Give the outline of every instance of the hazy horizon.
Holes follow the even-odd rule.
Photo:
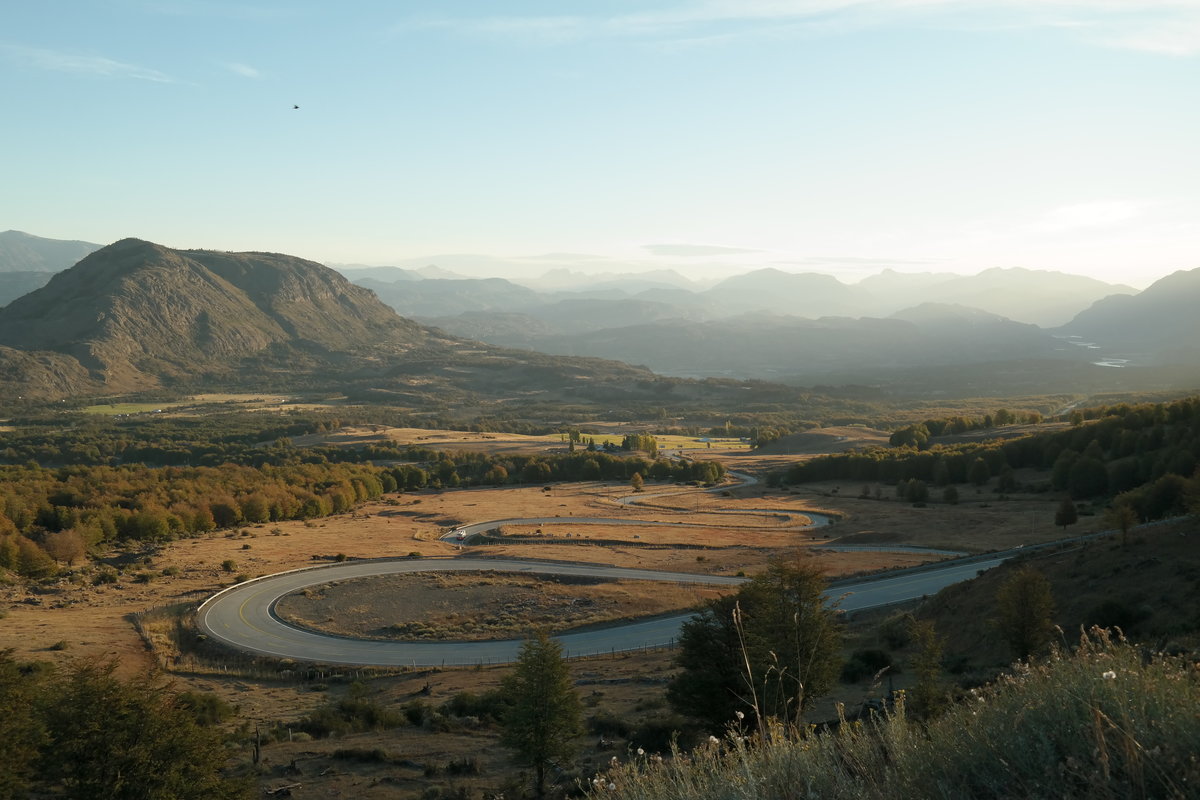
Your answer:
[[[926,0],[673,0],[576,4],[456,2],[418,10],[377,1],[334,10],[321,3],[266,0],[247,6],[160,0],[112,0],[75,7],[69,15],[41,4],[11,4],[0,11],[0,77],[15,124],[3,133],[10,166],[0,204],[0,225],[44,237],[108,243],[131,235],[176,248],[277,251],[327,263],[393,265],[475,253],[507,264],[512,279],[531,278],[555,266],[597,272],[672,269],[700,281],[765,267],[830,274],[849,284],[885,269],[971,275],[996,266],[1056,271],[1142,288],[1176,270],[1200,268],[1200,169],[1200,107],[1193,101],[1200,66],[1200,7],[1166,0]]]

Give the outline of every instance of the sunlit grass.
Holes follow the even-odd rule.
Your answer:
[[[121,403],[106,403],[89,406],[82,409],[83,413],[112,416],[148,413],[182,406],[187,404],[182,402],[137,403],[123,402]]]

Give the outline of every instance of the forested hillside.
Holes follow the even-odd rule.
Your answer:
[[[1200,397],[1191,397],[1170,403],[1133,405],[1125,404],[1073,412],[1071,429],[979,443],[940,445],[929,440],[929,423],[912,427],[903,446],[826,456],[802,462],[772,476],[774,482],[789,483],[824,480],[894,483],[915,480],[942,486],[999,476],[999,491],[1016,489],[1014,470],[1029,469],[1047,473],[1027,489],[1064,492],[1076,499],[1112,497],[1130,505],[1144,522],[1183,510],[1197,491],[1197,467],[1200,462]],[[935,429],[946,424],[946,420],[930,420]]]

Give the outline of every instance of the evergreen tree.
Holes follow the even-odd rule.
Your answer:
[[[36,775],[42,787],[58,786],[53,796],[81,800],[231,800],[251,795],[248,779],[229,779],[222,774],[229,756],[220,730],[199,726],[193,714],[159,683],[144,678],[126,682],[113,677],[114,663],[75,662],[59,677],[44,683],[33,706],[45,729]]]
[[[515,761],[521,765],[533,767],[535,774],[535,790],[538,797],[544,796],[546,767],[573,757],[576,751],[576,738],[581,732],[581,704],[570,678],[567,664],[563,657],[561,645],[542,630],[524,643],[513,671],[502,681],[501,694],[511,705],[503,716],[502,743],[515,751]]]
[[[823,596],[826,580],[817,568],[804,564],[790,564],[777,560],[733,595],[713,601],[696,617],[683,624],[676,663],[683,669],[668,686],[668,700],[677,711],[702,720],[718,730],[731,722],[739,712],[793,720],[834,685],[840,671],[841,624]]]
[[[910,626],[910,634],[918,649],[912,666],[917,680],[911,691],[912,710],[919,716],[927,719],[937,714],[946,703],[946,694],[941,677],[942,669],[943,637],[938,635],[932,621],[918,621],[914,619]]]
[[[998,616],[997,623],[1000,631],[1008,643],[1015,659],[1025,660],[1048,645],[1053,634],[1054,603],[1048,579],[1040,571],[1025,565],[1013,573],[1001,586],[996,597]]]

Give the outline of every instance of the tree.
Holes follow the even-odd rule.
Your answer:
[[[1069,497],[1063,499],[1055,513],[1055,525],[1063,527],[1065,532],[1067,526],[1074,524],[1078,521],[1078,512],[1072,499]]]
[[[640,472],[635,472],[630,479],[630,485],[633,492],[643,492],[644,480]]]
[[[538,797],[544,796],[546,765],[572,758],[576,751],[576,738],[581,732],[581,704],[570,678],[568,667],[562,655],[561,645],[542,630],[523,644],[514,670],[505,677],[501,685],[501,694],[510,705],[502,719],[502,743],[515,751],[515,762],[535,769],[535,790]]]
[[[1106,511],[1106,523],[1120,530],[1122,546],[1128,546],[1128,533],[1130,529],[1137,521],[1136,512],[1128,502],[1116,502]]]
[[[944,503],[952,505],[956,505],[960,499],[956,487],[951,485],[946,487],[943,491],[942,498]]]
[[[42,544],[44,550],[58,562],[72,565],[86,555],[86,547],[82,537],[77,530],[72,529],[46,534]]]
[[[38,777],[62,788],[54,796],[81,800],[100,797],[117,800],[216,800],[249,797],[249,781],[225,778],[222,773],[229,756],[220,730],[199,726],[191,712],[181,706],[162,684],[145,678],[124,682],[113,677],[114,663],[76,662],[40,693],[39,714],[45,725],[46,740],[38,765]]]
[[[711,601],[700,614],[683,624],[676,662],[682,669],[668,687],[668,700],[675,709],[719,729],[731,722],[739,712],[797,721],[804,710],[833,686],[840,672],[842,632],[836,609],[827,603],[823,595],[827,583],[819,570],[811,565],[774,560],[765,571],[742,586],[736,594]]]
[[[976,486],[981,487],[987,483],[991,476],[991,472],[985,460],[981,457],[977,457],[971,464],[968,471],[968,480]]]
[[[938,635],[932,622],[912,619],[909,632],[918,649],[912,666],[917,680],[911,691],[912,708],[918,716],[929,718],[937,714],[945,704],[946,694],[941,678],[942,669],[941,664],[944,640]]]
[[[0,798],[28,797],[26,791],[33,778],[35,763],[39,750],[44,744],[45,735],[44,726],[35,712],[33,700],[39,690],[42,676],[39,672],[25,669],[11,658],[11,650],[0,651],[0,708],[4,709],[0,717],[0,785]]]
[[[1054,631],[1054,603],[1049,582],[1045,575],[1031,567],[1025,566],[1018,569],[1004,581],[997,593],[996,600],[998,616],[997,624],[1015,659],[1023,660],[1040,651],[1049,643]]]

